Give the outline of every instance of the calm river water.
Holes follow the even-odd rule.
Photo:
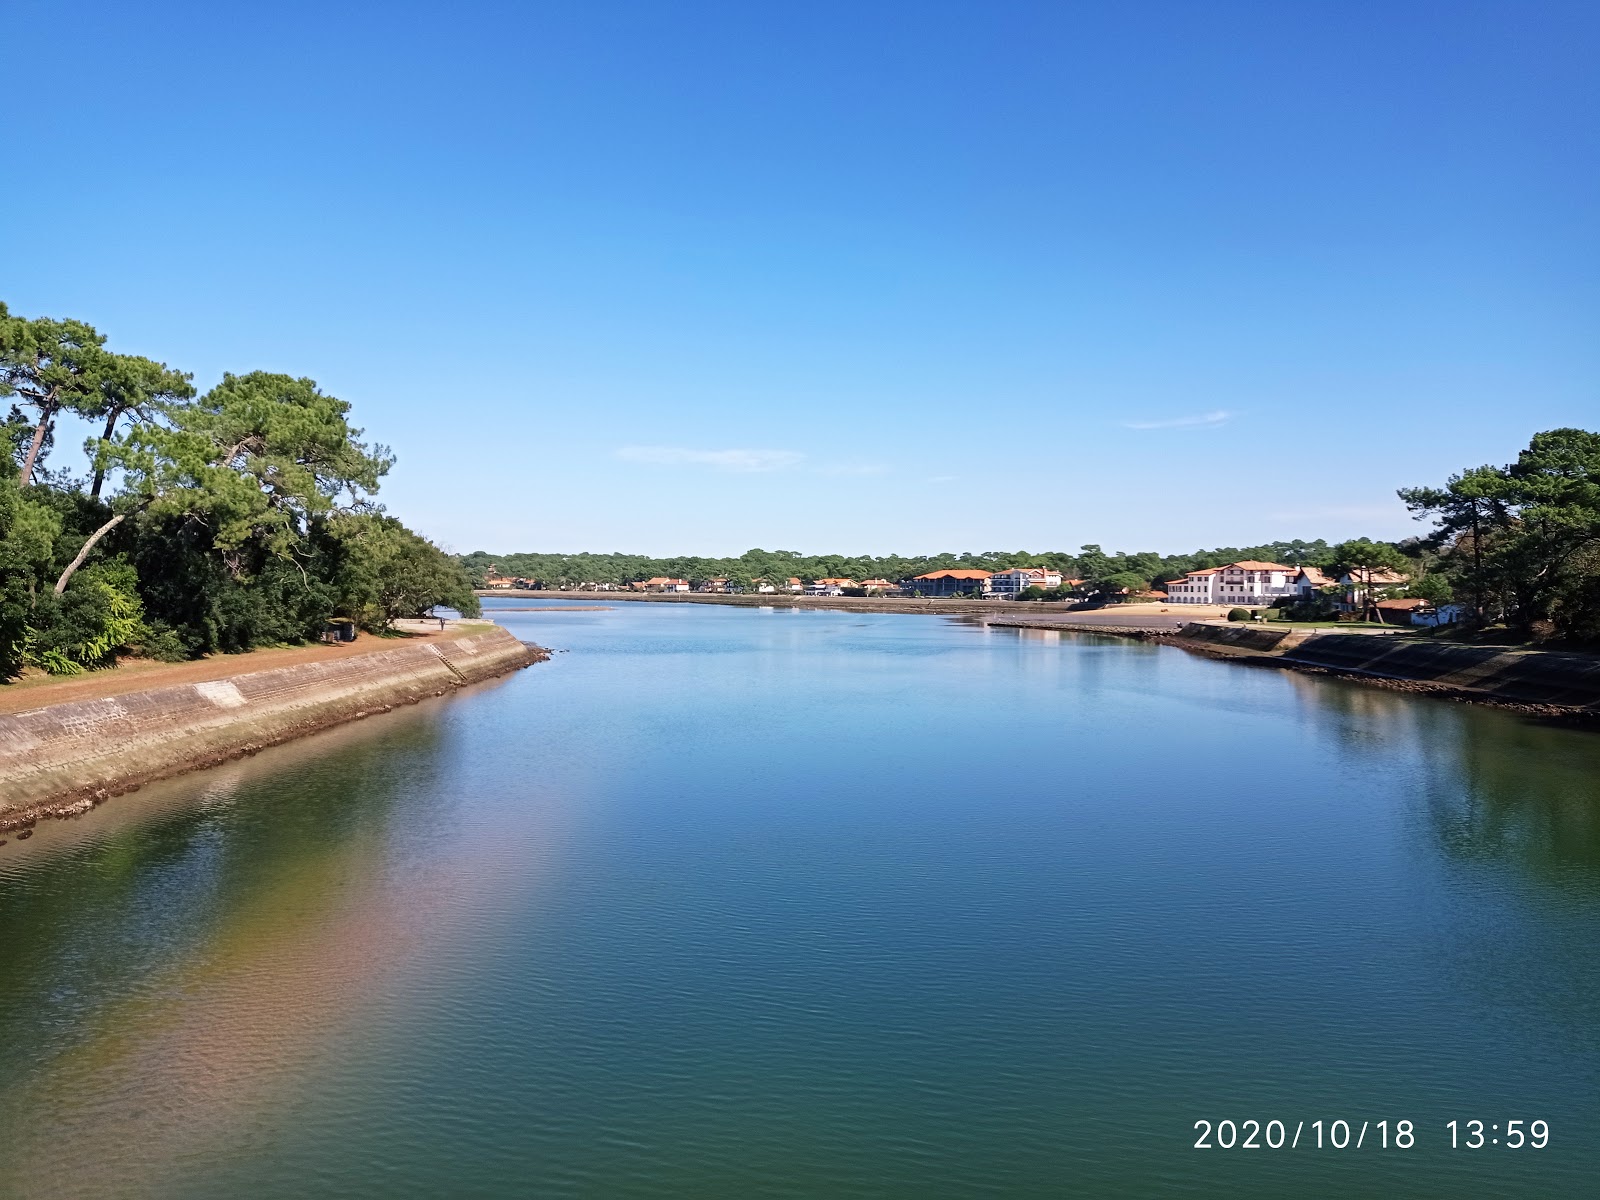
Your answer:
[[[0,850],[0,1196],[408,1196],[1579,1196],[1600,1184],[1600,739],[1505,715],[1121,642],[981,628],[936,617],[624,604],[607,611],[502,612],[517,635],[569,652],[504,681],[148,789]],[[1294,1149],[1192,1149],[1200,1120],[1306,1122]],[[1512,1120],[1549,1122],[1547,1148],[1506,1148]],[[1450,1149],[1450,1120],[1485,1122],[1483,1149]],[[1349,1148],[1314,1147],[1316,1120],[1350,1122]],[[1414,1147],[1392,1149],[1399,1121],[1413,1121]]]

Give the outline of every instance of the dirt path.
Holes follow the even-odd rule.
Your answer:
[[[395,648],[412,641],[449,639],[484,630],[483,622],[454,622],[441,633],[436,622],[401,622],[400,637],[380,637],[361,633],[355,642],[262,649],[243,654],[217,655],[191,662],[167,663],[144,660],[127,660],[115,668],[64,678],[30,672],[18,681],[0,684],[0,714],[11,714],[55,704],[107,697],[164,686],[220,680],[252,672],[303,663],[351,657]]]

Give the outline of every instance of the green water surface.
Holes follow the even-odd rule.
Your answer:
[[[214,1197],[1600,1196],[1600,738],[1508,715],[1108,640],[984,628],[939,617],[621,604],[607,611],[503,613],[514,633],[569,652],[506,680],[154,787],[0,848],[0,1195]],[[1193,1149],[1200,1120],[1282,1120],[1295,1148]],[[1507,1148],[1511,1120],[1548,1122],[1548,1147]],[[1483,1149],[1450,1149],[1450,1120],[1485,1122]],[[1314,1148],[1314,1121],[1351,1123],[1348,1149]],[[1412,1121],[1413,1147],[1381,1149],[1377,1122]]]

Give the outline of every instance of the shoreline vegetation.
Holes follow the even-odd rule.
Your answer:
[[[67,677],[112,666],[128,656],[172,662],[321,639],[333,621],[380,633],[396,618],[419,616],[438,604],[477,615],[467,575],[453,558],[385,512],[375,496],[396,458],[350,423],[351,406],[306,378],[260,371],[228,375],[200,396],[189,374],[144,357],[107,350],[105,336],[83,321],[15,316],[0,302],[0,405],[0,507],[0,682],[32,671]],[[86,475],[51,467],[51,451],[69,429],[82,433]]]

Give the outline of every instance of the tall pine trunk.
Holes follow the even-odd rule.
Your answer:
[[[40,418],[21,468],[19,486],[25,488],[31,484],[34,467],[54,415],[57,410],[55,405],[40,405]]]
[[[109,442],[112,437],[115,425],[120,415],[122,410],[114,407],[108,416],[102,438],[102,442]],[[104,468],[97,467],[90,494],[91,498],[98,499],[101,493],[105,476]]]

